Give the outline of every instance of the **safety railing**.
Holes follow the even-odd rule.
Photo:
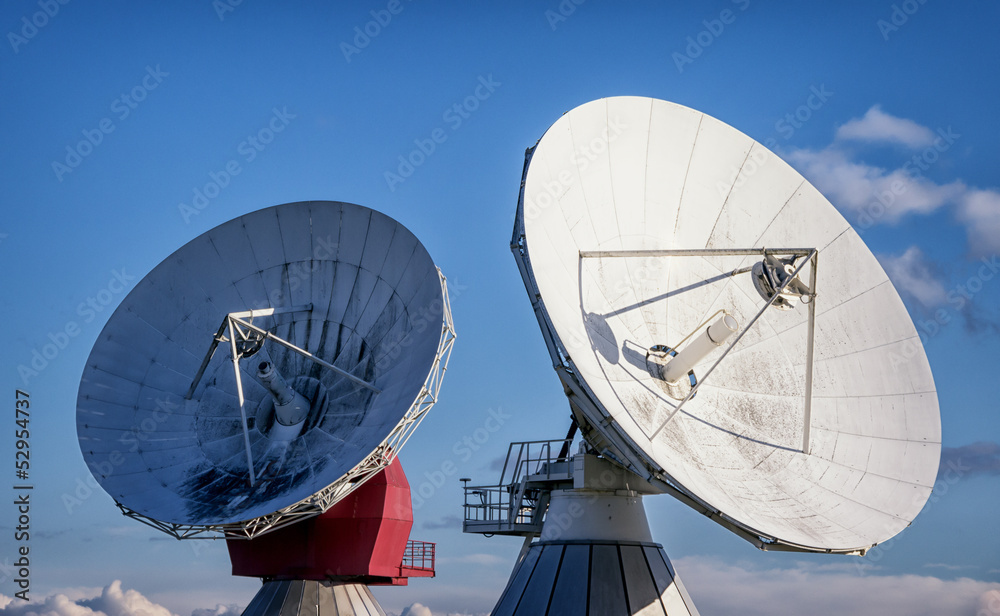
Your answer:
[[[530,526],[539,524],[541,520],[538,510],[540,502],[540,490],[527,488],[528,480],[543,482],[554,480],[565,480],[570,472],[565,463],[570,461],[569,448],[572,439],[551,440],[510,443],[501,473],[500,483],[496,485],[480,486],[465,486],[464,514],[465,530],[475,532],[497,532],[525,530]]]
[[[501,474],[499,484],[504,485],[520,481],[525,475],[538,475],[551,472],[553,462],[564,462],[570,457],[568,451],[572,439],[557,439],[553,440],[518,442],[510,443]]]
[[[434,571],[435,568],[436,544],[431,542],[408,540],[404,552],[401,568],[408,569],[416,569],[430,571]]]

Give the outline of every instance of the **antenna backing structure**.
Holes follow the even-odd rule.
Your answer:
[[[416,237],[391,217],[350,203],[313,201],[274,206],[233,219],[192,240],[151,271],[122,302],[100,334],[85,367],[79,391],[77,421],[80,446],[89,468],[124,513],[179,538],[204,536],[251,537],[323,512],[390,463],[436,400],[455,337],[444,278]]]
[[[662,100],[620,96],[587,103],[563,115],[526,154],[511,246],[550,356],[583,439],[578,454],[570,454],[571,441],[513,443],[499,486],[466,486],[464,531],[523,536],[524,548],[493,615],[552,614],[698,614],[660,545],[652,543],[641,496],[666,492],[763,550],[861,554],[905,528],[920,511],[932,491],[940,455],[940,420],[933,378],[916,330],[885,272],[852,227],[808,181],[760,143],[706,114]]]
[[[917,333],[899,297],[879,263],[838,211],[794,169],[753,139],[714,118],[682,106],[649,98],[619,97],[590,102],[562,116],[527,155],[512,246],[557,372],[569,391],[576,418],[595,447],[762,548],[859,553],[897,534],[916,516],[931,492],[940,455],[940,420],[933,378]],[[665,349],[681,348],[676,363],[707,325],[723,316],[738,327],[729,339],[681,367],[689,379],[678,395],[663,376]]]

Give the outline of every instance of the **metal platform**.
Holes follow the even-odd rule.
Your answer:
[[[498,485],[465,486],[463,533],[495,534],[534,537],[540,535],[545,511],[551,491],[563,487],[572,487],[572,475],[571,460],[566,453],[570,443],[567,439],[520,442],[510,444]]]
[[[408,540],[406,546],[400,568],[400,577],[435,577],[436,543],[413,540]]]
[[[660,493],[660,490],[615,462],[592,453],[568,454],[572,439],[518,442],[510,444],[498,484],[492,485],[465,486],[463,532],[531,537],[539,537],[552,491],[573,489],[626,490],[642,494]]]

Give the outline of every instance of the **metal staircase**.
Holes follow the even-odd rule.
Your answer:
[[[573,488],[573,463],[568,451],[572,439],[518,442],[510,444],[498,485],[468,486],[466,478],[463,531],[472,533],[509,535],[532,537],[540,535],[545,512],[548,506],[551,490]]]

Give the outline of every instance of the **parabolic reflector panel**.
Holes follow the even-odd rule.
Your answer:
[[[523,229],[522,270],[529,293],[540,293],[539,320],[556,364],[579,385],[598,413],[587,421],[634,464],[670,484],[731,528],[795,549],[848,551],[867,548],[896,534],[917,515],[932,490],[940,453],[940,420],[934,383],[924,351],[907,311],[882,268],[852,227],[808,181],[763,145],[720,121],[684,106],[647,98],[621,97],[589,102],[560,117],[528,156],[515,236]],[[809,308],[803,303],[791,310],[767,309],[674,418],[666,421],[678,403],[649,372],[645,356],[652,345],[675,346],[719,310],[727,310],[744,327],[765,304],[747,272],[732,274],[761,260],[759,255],[593,256],[598,251],[814,248],[818,251],[809,453],[803,453]],[[699,379],[719,357],[715,352],[693,367]],[[807,265],[801,278],[807,284],[815,273]]]
[[[304,202],[271,207],[230,220],[189,242],[151,271],[125,298],[101,333],[86,364],[78,396],[78,437],[86,462],[104,489],[121,505],[160,522],[191,525],[223,525],[254,519],[304,501],[348,474],[401,429],[436,365],[448,305],[439,273],[423,245],[404,227],[385,215],[354,204],[330,202]],[[230,313],[275,307],[276,314],[245,319],[373,386],[369,389],[269,339],[256,354],[239,361],[248,429],[245,439],[227,330],[199,379],[198,371],[221,325]],[[300,433],[289,442],[274,438],[274,402],[256,375],[259,363],[268,361],[314,406]],[[256,485],[249,484],[247,440],[255,467]]]

